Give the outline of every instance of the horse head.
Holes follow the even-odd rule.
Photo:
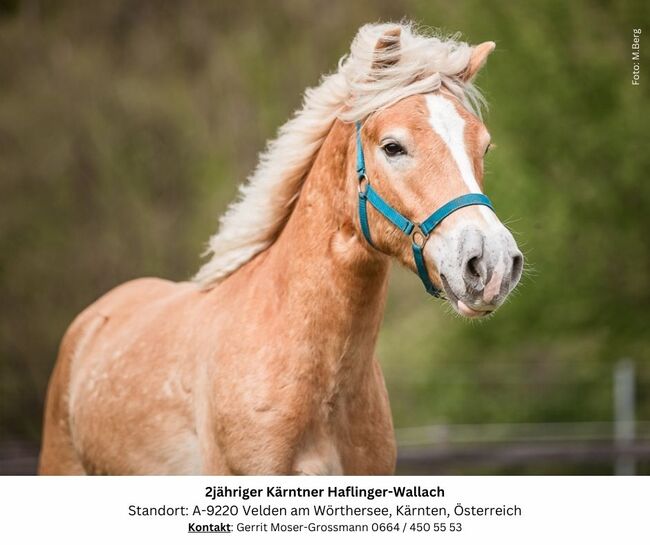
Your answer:
[[[485,316],[500,306],[519,281],[522,273],[523,257],[511,233],[497,217],[489,200],[483,194],[484,158],[490,147],[490,134],[480,118],[458,90],[470,84],[494,48],[494,42],[486,42],[469,50],[469,60],[457,75],[445,78],[434,91],[412,94],[381,107],[358,120],[356,139],[359,188],[359,234],[376,250],[394,257],[407,267],[419,274],[428,290],[434,294],[443,293],[457,313],[470,318]],[[399,78],[402,50],[399,27],[383,34],[377,42],[367,88],[375,84],[380,89],[387,80]]]

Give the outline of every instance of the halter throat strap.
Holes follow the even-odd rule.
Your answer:
[[[492,202],[484,194],[478,193],[465,194],[451,200],[436,210],[421,223],[414,222],[404,216],[386,202],[372,187],[366,173],[365,161],[361,139],[361,122],[356,121],[356,169],[359,183],[358,204],[358,210],[361,229],[366,240],[373,248],[377,249],[373,242],[368,221],[367,208],[368,202],[387,220],[410,238],[414,259],[418,274],[427,292],[434,297],[440,297],[442,292],[432,281],[427,270],[423,252],[426,243],[430,235],[447,216],[464,207],[476,205],[486,206],[493,210]]]

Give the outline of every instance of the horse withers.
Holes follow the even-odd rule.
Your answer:
[[[237,201],[229,207],[209,245],[211,257],[192,282],[178,283],[152,278],[129,281],[100,298],[76,318],[64,336],[48,390],[40,468],[40,474],[388,474],[394,471],[396,451],[390,408],[382,372],[374,354],[385,302],[389,268],[392,257],[418,274],[430,293],[444,296],[457,313],[470,318],[485,316],[500,306],[520,279],[523,259],[511,234],[498,219],[482,190],[483,160],[491,136],[477,114],[482,100],[472,81],[494,46],[492,41],[476,46],[417,33],[410,25],[362,26],[340,68],[306,93],[303,106],[271,142]]]

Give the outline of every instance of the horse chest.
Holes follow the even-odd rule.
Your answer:
[[[216,419],[223,425],[217,441],[227,462],[230,471],[237,474],[286,474],[309,475],[386,474],[394,472],[395,456],[394,438],[389,409],[381,395],[358,392],[354,400],[346,398],[333,401],[326,398],[312,404],[297,404],[287,403],[292,396],[286,396],[283,403],[262,403],[243,413],[222,415]],[[231,433],[237,421],[237,430],[246,430],[246,433]],[[315,392],[312,397],[320,397]]]
[[[325,435],[317,436],[311,436],[307,437],[301,444],[294,461],[291,473],[299,475],[342,475],[344,471],[341,458],[341,454],[333,437]]]
[[[375,474],[393,474],[395,463],[395,445],[391,438],[391,432],[378,434],[358,436],[352,442],[349,435],[346,441],[343,437],[323,436],[319,438],[309,437],[301,446],[296,455],[292,470],[292,474],[307,475],[333,475],[356,474],[366,475]]]

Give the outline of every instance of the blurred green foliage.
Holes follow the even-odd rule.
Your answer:
[[[406,18],[447,31],[461,30],[469,42],[495,40],[498,46],[478,80],[491,104],[487,124],[498,147],[487,158],[486,188],[525,252],[529,268],[519,290],[502,310],[486,322],[470,323],[453,317],[424,294],[416,276],[395,270],[379,350],[387,378],[397,427],[432,423],[611,420],[611,368],[621,356],[637,361],[639,418],[650,421],[650,185],[644,180],[650,170],[648,148],[650,63],[642,64],[641,87],[631,87],[631,30],[650,21],[647,1],[501,2],[428,0],[227,2],[116,0],[109,2],[0,0],[0,438],[38,438],[45,386],[65,327],[81,309],[114,285],[134,277],[153,275],[182,280],[198,269],[200,252],[235,190],[255,165],[257,153],[299,104],[304,87],[316,85],[321,74],[333,70],[361,23]]]

